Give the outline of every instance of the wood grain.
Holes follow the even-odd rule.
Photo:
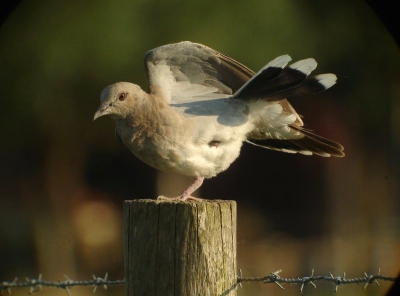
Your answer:
[[[132,296],[143,295],[227,295],[232,296],[237,295],[236,290],[236,202],[216,200],[201,202],[177,202],[161,201],[142,199],[144,200],[124,201],[124,243],[126,282],[126,295]]]

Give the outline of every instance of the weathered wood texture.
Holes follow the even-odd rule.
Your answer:
[[[232,201],[223,201],[217,200],[202,202],[175,202],[148,200],[124,201],[124,243],[126,282],[126,296],[152,295],[185,295],[227,295],[232,296],[236,295],[236,264],[236,203]]]

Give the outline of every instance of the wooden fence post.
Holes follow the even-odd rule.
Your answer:
[[[149,200],[134,200],[124,202],[124,244],[126,291],[126,296],[159,295],[187,296],[194,295],[224,295],[235,296],[237,283],[236,268],[236,203],[232,201],[226,201],[216,200],[200,202],[176,202]]]

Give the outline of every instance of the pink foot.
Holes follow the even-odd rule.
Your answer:
[[[184,201],[188,200],[197,201],[203,201],[203,199],[191,196],[191,194],[201,186],[204,180],[204,177],[196,177],[195,181],[180,194],[179,196],[175,197],[170,197],[160,196],[156,199],[160,200],[177,201]]]

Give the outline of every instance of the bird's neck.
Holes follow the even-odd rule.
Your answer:
[[[179,124],[180,120],[179,114],[178,114],[167,104],[163,98],[149,94],[147,97],[140,101],[140,105],[135,106],[124,119],[120,119],[116,120],[117,129],[123,140],[127,140],[131,142],[141,143],[148,138],[152,138],[155,134],[159,134],[166,126],[170,126],[175,124]]]

